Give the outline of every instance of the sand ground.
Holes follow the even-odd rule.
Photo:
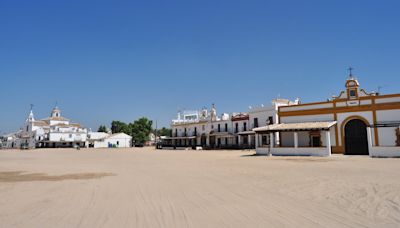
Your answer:
[[[46,149],[25,151],[13,150],[0,150],[0,227],[400,227],[400,159],[373,159],[368,157],[346,156],[333,156],[328,158],[306,157],[278,157],[250,156],[254,151],[178,151],[156,150],[149,148],[132,148],[128,149]]]

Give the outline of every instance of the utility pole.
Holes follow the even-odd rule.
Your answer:
[[[155,135],[154,133],[155,137],[155,141],[156,149],[158,147],[157,138],[157,132],[158,128],[157,130],[158,125],[157,127],[158,123],[156,119],[155,128]]]

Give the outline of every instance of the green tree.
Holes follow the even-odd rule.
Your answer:
[[[129,124],[129,127],[131,131],[131,135],[135,144],[143,144],[147,141],[150,140],[149,135],[152,131],[152,121],[145,117],[143,117],[139,119],[134,121],[134,122]]]
[[[163,127],[160,129],[158,129],[157,134],[157,136],[171,136],[172,132],[172,129],[167,128]]]
[[[131,134],[131,131],[129,127],[126,123],[119,121],[112,121],[111,126],[111,130],[113,134],[116,133],[121,133],[121,132],[125,133],[129,135]]]
[[[107,132],[107,127],[103,125],[100,125],[98,129],[98,132]]]

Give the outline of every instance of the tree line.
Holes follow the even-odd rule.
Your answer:
[[[114,120],[111,124],[111,131],[113,134],[118,133],[123,133],[127,134],[131,136],[133,141],[136,145],[144,144],[145,142],[150,140],[150,133],[156,133],[152,126],[154,122],[145,117],[142,117],[130,123],[126,123],[121,121]],[[171,136],[172,130],[168,128],[163,127],[163,128],[157,130],[157,136]],[[97,132],[108,132],[108,128],[104,125],[100,125]]]

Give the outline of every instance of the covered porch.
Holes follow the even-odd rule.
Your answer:
[[[310,156],[331,156],[331,128],[336,125],[336,121],[331,121],[329,122],[315,122],[293,123],[286,123],[274,124],[253,129],[255,133],[256,154],[275,155]],[[276,144],[278,135],[280,139],[280,143]]]
[[[239,148],[248,149],[254,149],[255,147],[255,141],[256,143],[255,136],[255,132],[253,131],[244,131],[242,132],[238,132],[237,135],[237,144]]]
[[[197,141],[196,136],[184,136],[180,137],[165,137],[161,138],[161,147],[164,148],[179,148],[194,147],[197,145]]]
[[[235,145],[235,138],[233,134],[228,132],[211,132],[208,136],[208,146],[211,148],[221,148],[223,149],[230,148]]]

